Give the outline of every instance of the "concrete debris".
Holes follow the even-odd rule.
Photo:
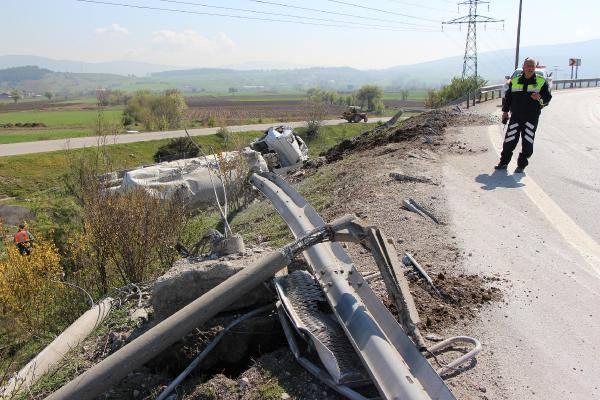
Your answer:
[[[11,225],[17,225],[25,221],[33,218],[33,214],[29,208],[25,207],[16,205],[12,205],[0,204],[0,218],[4,224]]]
[[[223,256],[236,254],[243,253],[245,250],[243,238],[239,234],[235,234],[237,235],[230,236],[214,242],[213,244],[211,253],[213,253],[219,256]]]
[[[200,257],[190,257],[176,261],[171,269],[164,275],[157,279],[153,288],[152,302],[157,320],[163,320],[182,308],[227,279],[254,261],[259,256],[252,254],[249,258],[225,261],[221,259],[212,260]],[[272,300],[273,296],[264,286],[260,286],[243,298],[235,302],[223,311],[230,311],[267,303]]]
[[[148,321],[149,317],[148,312],[145,308],[134,309],[133,311],[130,315],[130,320],[136,323],[140,324]]]
[[[411,182],[432,183],[432,182],[431,178],[426,177],[422,176],[413,176],[405,174],[401,171],[392,171],[394,172],[390,172],[389,176],[394,179],[398,181],[404,182],[406,181]]]

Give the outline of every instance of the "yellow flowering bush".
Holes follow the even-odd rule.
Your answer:
[[[60,257],[57,249],[53,243],[43,240],[38,240],[29,256],[22,256],[16,247],[9,241],[5,242],[6,255],[0,262],[0,314],[9,316],[24,329],[44,329],[49,317],[53,311],[53,307],[57,298],[62,294],[63,286],[52,281],[60,280],[62,272],[60,265]]]

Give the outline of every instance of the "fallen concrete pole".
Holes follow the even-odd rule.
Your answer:
[[[267,255],[232,276],[156,326],[85,372],[46,398],[48,400],[73,400],[92,399],[97,397],[116,384],[130,372],[140,367],[191,331],[200,326],[235,301],[262,283],[288,264],[297,252],[305,248],[307,239],[303,238],[287,246]]]
[[[64,358],[69,351],[80,344],[89,334],[101,324],[110,311],[113,299],[106,298],[82,315],[74,322],[15,375],[4,387],[0,388],[0,399],[9,399],[13,398],[20,392],[28,389],[43,375]]]

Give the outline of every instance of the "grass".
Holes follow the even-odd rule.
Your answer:
[[[55,128],[59,129],[72,128],[93,127],[97,118],[98,114],[97,110],[64,110],[62,111],[32,111],[14,112],[0,113],[0,124],[34,122],[43,123],[49,128]],[[104,116],[107,122],[119,122],[121,117],[122,109],[118,108],[104,110]],[[5,131],[3,128],[0,132]]]

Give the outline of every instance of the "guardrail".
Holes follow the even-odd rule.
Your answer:
[[[473,92],[468,93],[467,95],[449,104],[449,105],[460,104],[466,101],[466,107],[474,106],[475,104],[502,97],[502,89],[503,85],[492,85],[490,86],[485,86]],[[595,86],[596,87],[600,86],[600,78],[593,78],[591,79],[581,79],[553,80],[552,90],[576,88],[589,87]]]

